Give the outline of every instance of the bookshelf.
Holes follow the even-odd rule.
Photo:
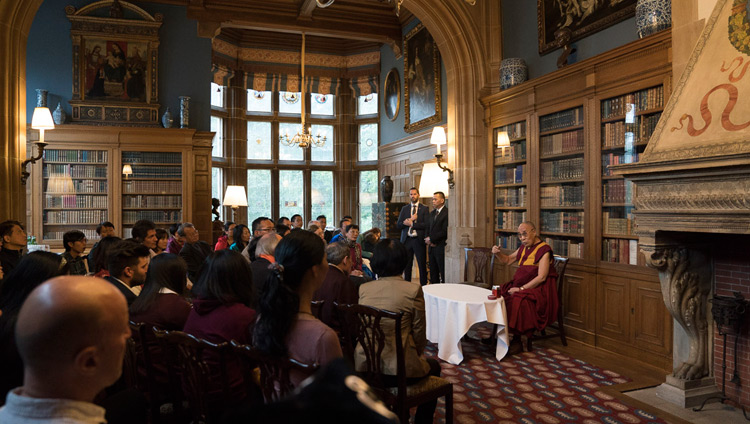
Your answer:
[[[527,157],[526,120],[505,125],[495,128],[493,140],[499,140],[500,133],[505,133],[508,137],[510,146],[502,147],[494,146],[494,176],[495,222],[495,236],[497,244],[506,249],[512,250],[520,247],[520,242],[516,236],[517,228],[522,222],[527,220],[528,194],[526,180],[527,168],[526,161]]]

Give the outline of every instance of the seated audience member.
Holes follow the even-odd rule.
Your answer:
[[[230,247],[234,242],[233,230],[236,226],[235,222],[227,221],[224,225],[224,235],[220,236],[215,245],[214,250],[215,251],[226,249]]]
[[[267,354],[291,357],[303,363],[325,365],[332,360],[343,356],[337,335],[333,330],[311,314],[311,303],[313,294],[321,285],[328,271],[324,243],[320,238],[307,231],[292,231],[289,235],[281,240],[276,248],[275,255],[276,263],[273,272],[268,278],[259,302],[259,318],[253,334],[253,345]],[[293,383],[297,385],[308,376],[294,373],[290,376]]]
[[[0,406],[4,403],[7,393],[14,388],[23,384],[23,363],[16,347],[14,336],[16,322],[23,303],[33,290],[47,280],[59,275],[66,270],[63,266],[61,270],[62,256],[53,253],[40,251],[35,251],[25,256],[14,270],[8,274],[0,289],[0,310],[4,311],[0,317],[0,377]]]
[[[270,271],[269,266],[275,263],[275,250],[282,237],[277,234],[266,234],[260,238],[257,244],[256,251],[256,260],[251,263],[250,266],[252,273],[254,285],[254,300],[253,307],[257,309],[257,303]]]
[[[65,251],[62,255],[63,263],[67,265],[69,274],[72,275],[87,275],[89,271],[88,267],[87,258],[83,254],[86,248],[87,240],[83,232],[76,230],[71,230],[63,234],[63,243]]]
[[[251,262],[255,260],[255,251],[258,242],[263,235],[275,232],[275,226],[269,218],[265,217],[258,217],[252,223],[252,230],[253,236],[248,246],[243,251],[243,255]]]
[[[210,245],[204,241],[199,240],[199,232],[192,223],[186,222],[181,225],[177,232],[184,240],[184,245],[178,255],[186,261],[188,277],[192,281],[197,281],[199,273],[206,259],[212,252]]]
[[[322,229],[316,224],[309,224],[307,230],[317,235],[324,241],[325,241],[324,233]]]
[[[6,275],[10,274],[21,259],[25,247],[27,243],[26,233],[21,223],[13,220],[8,220],[0,223],[0,239],[2,239],[2,246],[0,249],[0,263]]]
[[[93,267],[90,267],[90,271],[93,272],[95,277],[103,278],[110,275],[108,268],[109,257],[112,252],[114,247],[121,243],[123,240],[115,236],[107,236],[100,240],[98,243],[96,254],[93,259]]]
[[[340,226],[336,234],[332,236],[331,243],[342,241],[346,241],[346,227],[352,224],[352,218],[347,216],[340,220]]]
[[[362,276],[363,272],[362,265],[363,265],[362,254],[362,247],[356,241],[359,235],[359,227],[355,224],[351,224],[346,227],[345,234],[346,237],[345,242],[349,246],[352,260],[352,270],[351,274],[355,276]]]
[[[368,259],[372,258],[372,253],[375,245],[379,242],[381,235],[381,229],[375,227],[359,235],[357,242],[361,244],[363,258],[367,258]]]
[[[291,222],[291,228],[292,230],[297,229],[304,229],[303,220],[302,216],[298,214],[293,214],[290,220]]]
[[[93,246],[89,251],[87,258],[89,269],[90,272],[94,272],[95,266],[96,251],[98,248],[100,241],[105,238],[111,236],[115,236],[115,231],[114,226],[110,221],[105,221],[98,224],[96,228],[96,232],[100,239]]]
[[[237,253],[241,253],[250,241],[251,235],[249,228],[243,224],[239,224],[234,227],[233,232],[233,242],[229,248]]]
[[[221,343],[233,340],[243,344],[249,344],[251,340],[251,331],[256,318],[256,312],[250,306],[253,302],[253,282],[249,264],[239,253],[226,249],[210,254],[200,275],[192,290],[195,296],[192,309],[185,324],[184,331],[197,337],[215,343]],[[240,393],[243,380],[239,362],[229,361],[227,370],[231,386],[236,392],[238,399],[243,397]],[[210,356],[206,360],[213,369],[212,374],[216,375],[216,382],[219,374],[218,359]]]
[[[147,247],[150,251],[150,256],[154,257],[157,242],[156,229],[154,222],[144,219],[135,222],[132,229],[132,240]]]
[[[429,375],[440,376],[440,365],[435,359],[425,358],[423,354],[427,341],[426,336],[425,303],[420,282],[412,282],[404,280],[401,275],[407,263],[407,254],[406,247],[398,241],[385,238],[375,246],[371,263],[373,270],[379,279],[362,284],[359,289],[359,304],[370,306],[395,312],[403,312],[401,327],[404,349],[407,380],[407,384],[412,384]],[[396,386],[397,360],[394,342],[387,342],[382,355],[382,369],[385,376],[385,383],[390,386]],[[432,423],[437,400],[418,406],[414,423]],[[360,345],[355,352],[355,368],[359,371],[364,370],[365,355]],[[392,320],[385,320],[382,325],[387,340],[392,340],[395,336],[394,324]]]
[[[168,232],[161,228],[156,228],[157,243],[156,247],[153,252],[158,255],[158,254],[165,253],[168,244],[169,236]]]
[[[290,227],[285,225],[277,224],[275,228],[276,233],[283,238],[284,237],[289,234],[290,230],[291,231]]]
[[[179,254],[184,244],[184,238],[177,233],[181,224],[174,223],[170,227],[170,231],[171,236],[172,236],[168,242],[166,252],[174,254]]]
[[[327,219],[325,215],[320,215],[315,219],[319,222],[319,226],[324,230],[324,234],[326,243],[330,243],[333,236],[333,231],[328,230],[327,227]]]
[[[324,302],[321,314],[321,320],[335,331],[340,332],[341,328],[334,302],[341,304],[356,304],[358,301],[358,290],[356,285],[350,281],[349,276],[352,264],[351,260],[349,247],[343,243],[332,243],[326,247],[326,252],[328,264],[328,270],[322,285],[313,295],[313,300],[323,300]]]
[[[105,409],[92,403],[97,394],[115,382],[121,376],[126,344],[130,334],[126,301],[117,290],[97,279],[78,276],[56,277],[36,288],[25,301],[19,312],[16,330],[16,341],[24,366],[24,384],[8,394],[6,405],[0,411],[0,423],[106,423]]]
[[[514,335],[513,344],[520,344],[520,335],[531,336],[535,330],[542,330],[557,319],[557,274],[553,264],[553,255],[551,247],[538,237],[535,225],[531,222],[527,221],[518,226],[518,234],[522,246],[510,255],[503,255],[499,246],[493,246],[492,252],[507,264],[518,261],[519,265],[512,279],[500,287],[500,293],[505,300],[509,330]]]
[[[290,229],[292,227],[290,219],[284,216],[282,216],[277,220],[276,225],[283,225]]]
[[[129,241],[125,240],[113,247],[108,262],[108,268],[110,276],[103,278],[119,289],[126,299],[128,306],[134,302],[141,290],[137,287],[144,283],[146,278],[150,259],[150,250],[143,245],[139,245]]]

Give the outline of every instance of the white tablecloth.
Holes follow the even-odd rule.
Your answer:
[[[438,344],[438,357],[450,363],[458,365],[463,359],[461,339],[468,331],[473,324],[486,321],[498,325],[496,352],[496,357],[499,361],[507,354],[509,342],[505,324],[507,320],[505,306],[502,297],[496,300],[490,300],[486,297],[491,294],[490,290],[463,284],[432,284],[423,287],[426,306],[426,322],[427,340]]]

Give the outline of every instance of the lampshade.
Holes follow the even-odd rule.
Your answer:
[[[51,130],[55,128],[52,116],[50,110],[46,107],[36,107],[33,114],[31,128],[39,130]]]
[[[447,144],[446,137],[445,129],[441,126],[435,126],[433,130],[430,141],[430,144],[437,145],[443,145]]]
[[[510,145],[510,140],[507,132],[505,131],[499,131],[497,137],[497,148],[509,147]]]
[[[224,197],[223,205],[233,207],[248,206],[246,193],[243,186],[235,186],[231,185],[227,187]]]
[[[435,192],[440,191],[444,193],[447,198],[449,195],[449,188],[448,181],[449,173],[439,168],[436,162],[428,162],[423,164],[421,178],[419,188],[420,197],[431,197]]]
[[[129,176],[133,174],[133,170],[131,165],[129,164],[125,164],[124,166],[123,164],[122,173],[124,175]]]

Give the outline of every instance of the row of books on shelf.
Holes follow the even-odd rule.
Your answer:
[[[601,106],[601,114],[602,119],[607,119],[611,117],[626,115],[629,111],[633,113],[639,111],[655,109],[663,107],[664,99],[663,86],[658,86],[647,89],[602,101]]]
[[[154,222],[181,222],[182,218],[182,211],[123,211],[123,220],[124,224],[132,224],[139,220],[144,219],[150,220]]]
[[[627,211],[623,209],[617,209],[613,210],[605,210],[602,214],[602,233],[612,235],[621,235],[625,236],[634,234],[632,215],[629,210]]]
[[[182,193],[182,181],[131,181],[123,180],[123,194],[132,193],[153,193],[157,194],[176,193]]]
[[[637,116],[634,123],[627,123],[623,121],[610,122],[606,123],[602,126],[602,147],[625,147],[629,145],[644,143],[648,141],[656,126],[660,118],[661,112],[650,115]]]
[[[108,219],[107,216],[108,213],[106,209],[104,210],[74,210],[52,211],[45,210],[43,213],[43,220],[44,224],[97,224]]]
[[[82,165],[60,164],[48,164],[43,167],[43,177],[55,178],[56,177],[87,178],[107,178],[107,167],[103,165]]]
[[[583,107],[577,107],[579,108],[570,109],[563,111],[540,117],[540,132],[544,132],[566,127],[583,125]]]
[[[563,211],[559,212],[555,211],[541,211],[541,227],[542,231],[549,232],[579,234],[584,234],[584,211]]]
[[[584,242],[576,240],[560,239],[547,237],[543,239],[552,249],[554,254],[571,258],[582,258],[584,253]]]
[[[182,170],[180,166],[161,166],[159,165],[155,166],[133,165],[132,170],[133,172],[131,176],[133,178],[182,178]]]
[[[514,187],[510,188],[499,188],[495,189],[495,198],[497,207],[522,207],[526,205],[526,195],[527,197],[526,187]]]
[[[72,180],[70,177],[66,178],[62,177],[60,178],[52,178],[45,180],[44,193],[66,194],[89,193],[97,193],[106,194],[108,191],[107,180],[89,180],[85,179],[81,180]]]
[[[132,164],[143,163],[158,163],[181,164],[182,160],[181,153],[175,152],[122,152],[122,160],[124,164],[128,163]]]
[[[561,185],[559,186],[544,186],[540,187],[541,206],[583,206],[585,193],[583,185]]]
[[[576,179],[583,178],[584,172],[584,157],[577,157],[575,158],[565,159],[553,161],[546,161],[541,163],[541,180],[544,182],[548,182],[561,180]]]
[[[44,151],[43,160],[46,162],[81,162],[102,163],[106,164],[108,161],[108,151],[90,150],[67,150],[51,149]]]
[[[620,179],[616,180],[612,180],[604,181],[603,188],[603,201],[606,203],[624,203],[628,204],[632,203],[633,191],[634,183],[629,180]]]
[[[497,237],[497,245],[504,249],[517,250],[521,245],[519,238],[515,234],[509,235],[502,234]]]
[[[505,131],[511,140],[526,137],[526,121],[521,121],[516,123],[503,126],[498,128],[499,132]]]
[[[500,159],[500,162],[507,161],[513,161],[522,160],[526,159],[526,141],[524,140],[516,143],[511,143],[510,147],[500,148],[496,149],[495,157]]]
[[[516,228],[522,223],[527,220],[527,212],[523,211],[508,211],[504,212],[498,211],[496,213],[496,218],[497,228],[515,231]]]
[[[172,208],[177,207],[182,207],[182,196],[178,195],[161,195],[157,196],[149,195],[129,195],[123,197],[123,207],[130,208],[147,208],[170,207]]]
[[[108,199],[106,195],[81,195],[71,194],[61,195],[45,194],[44,208],[108,208]]]
[[[583,129],[573,131],[560,133],[540,137],[541,151],[541,155],[551,155],[571,152],[582,151],[584,148],[584,140]]]
[[[638,240],[616,239],[603,239],[602,254],[602,260],[608,262],[629,264],[633,265],[637,265],[638,261]]]
[[[514,167],[495,167],[495,185],[506,184],[523,183],[526,166],[525,164]]]
[[[44,231],[43,236],[44,240],[62,240],[64,235],[66,231]],[[82,231],[89,242],[100,239],[100,237],[94,229],[74,228],[77,230]]]
[[[614,176],[614,171],[608,168],[611,165],[618,165],[623,164],[636,163],[639,161],[640,155],[636,150],[632,153],[629,152],[617,154],[613,153],[605,154],[602,155],[602,176]]]

